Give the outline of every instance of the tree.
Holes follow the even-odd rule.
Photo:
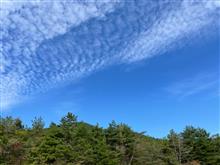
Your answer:
[[[65,128],[65,127],[69,127],[67,128],[72,127],[76,126],[77,122],[77,116],[76,116],[70,112],[68,112],[66,116],[61,119],[61,126]]]
[[[43,130],[45,124],[44,123],[43,119],[40,117],[39,118],[35,117],[33,121],[32,119],[32,129],[34,132],[35,133],[41,133]]]
[[[23,125],[21,120],[18,118],[17,117],[14,121],[14,124],[16,128],[16,130],[19,130],[24,129],[24,125]]]
[[[183,160],[183,157],[187,157],[184,155],[188,155],[191,152],[192,148],[191,146],[187,146],[182,143],[184,142],[182,137],[181,134],[177,134],[174,130],[171,130],[167,137],[168,138],[169,146],[173,151],[177,160],[178,160],[179,164],[182,164]]]
[[[19,131],[22,129],[23,129],[22,121],[19,119],[14,119],[11,117],[7,117],[5,118],[1,118],[0,125],[0,162],[7,162],[10,164],[19,164],[22,162],[24,155],[24,150],[23,145],[22,138]]]
[[[70,159],[72,153],[71,152],[71,148],[70,146],[65,144],[65,141],[64,141],[62,132],[60,128],[56,126],[53,126],[49,128],[49,129],[46,136],[41,140],[40,144],[33,148],[29,156],[29,162],[35,164],[55,164],[58,162],[61,164],[67,164]]]
[[[197,160],[203,163],[206,163],[207,161],[210,144],[209,132],[208,134],[206,131],[206,130],[199,128],[195,128],[191,126],[187,126],[183,132],[182,131],[181,135],[183,139],[183,144],[185,148],[191,148],[190,152],[187,152],[189,153],[183,155],[183,162],[189,162],[195,160]]]
[[[73,115],[72,113],[68,112],[66,116],[61,119],[61,123],[60,125],[63,131],[65,139],[70,143],[71,143],[73,134],[74,132],[74,128],[76,128],[77,124],[77,116]]]
[[[217,135],[215,135],[210,138],[211,140],[211,144],[208,151],[207,156],[207,164],[213,165],[218,164],[220,164],[220,153],[219,155],[220,151],[220,137],[217,133]]]
[[[143,133],[134,132],[130,127],[125,124],[118,124],[114,121],[110,123],[108,128],[104,129],[98,125],[94,126],[83,122],[78,122],[76,116],[69,112],[65,117],[62,118],[60,124],[51,123],[49,128],[44,128],[44,123],[42,118],[35,118],[32,122],[32,128],[24,128],[21,120],[10,117],[1,118],[0,123],[0,164],[39,164],[46,165],[46,164],[57,165],[114,165],[118,164],[123,165],[178,165],[214,165],[220,164],[220,139],[219,135],[211,136],[203,129],[190,126],[186,127],[181,133],[177,133],[171,130],[167,137],[168,138],[158,139],[148,136]]]
[[[134,148],[135,140],[135,136],[131,128],[124,124],[121,124],[117,125],[114,120],[112,123],[110,123],[108,128],[106,129],[106,133],[107,143],[111,146],[114,151],[118,152],[118,153],[120,157],[120,164],[131,164],[133,157]]]
[[[97,124],[96,126],[92,128],[91,141],[93,153],[93,164],[100,165],[104,165],[102,164],[108,165],[112,165],[119,164],[119,161],[118,156],[116,152],[111,150],[110,146],[107,144],[105,134],[103,130],[104,129],[99,128],[99,127]]]

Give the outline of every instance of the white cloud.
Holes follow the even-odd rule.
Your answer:
[[[1,7],[0,26],[2,34],[0,39],[2,43],[0,55],[0,75],[1,83],[0,87],[1,105],[1,109],[11,105],[25,98],[38,92],[43,92],[58,85],[76,80],[112,63],[132,62],[155,56],[163,53],[179,46],[180,42],[183,38],[191,39],[202,32],[211,30],[206,27],[216,27],[218,24],[216,19],[219,14],[219,3],[206,1],[179,1],[175,2],[165,1],[160,1],[156,3],[149,1],[139,1],[135,2],[129,1],[120,4],[117,0],[93,1],[85,2],[64,0],[60,1],[49,1],[45,0],[27,1],[14,1],[3,1]]]
[[[76,26],[92,17],[103,17],[106,13],[112,11],[117,1],[104,1],[85,4],[74,1],[49,1],[45,0],[33,1],[18,1],[8,0],[6,1],[1,1],[0,15],[1,35],[0,39],[2,42],[0,58],[1,84],[0,92],[1,96],[1,109],[19,100],[17,96],[30,93],[33,89],[28,89],[27,83],[31,83],[37,88],[41,88],[36,82],[32,82],[32,76],[35,76],[35,69],[33,65],[37,65],[37,61],[31,61],[36,60],[36,56],[35,52],[37,47],[44,41],[63,34],[73,27]]]
[[[217,10],[219,5],[211,1],[200,1],[200,3],[193,1],[189,1],[187,0],[182,2],[182,4],[178,7],[175,6],[174,8],[163,13],[162,17],[158,18],[150,28],[142,33],[138,38],[134,40],[132,44],[128,47],[127,47],[123,53],[123,59],[131,62],[140,60],[162,54],[169,51],[174,48],[176,48],[185,43],[179,42],[183,39],[186,39],[188,43],[193,41],[192,40],[196,40],[198,36],[204,29],[207,33],[211,33],[211,26],[216,26],[219,18],[219,13]]]

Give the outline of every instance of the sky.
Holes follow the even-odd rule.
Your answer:
[[[28,1],[11,1],[1,1],[1,41],[0,76],[1,116],[20,117],[29,127],[34,116],[42,116],[47,126],[52,122],[59,122],[60,118],[68,112],[76,114],[80,120],[93,124],[99,123],[103,127],[107,127],[112,120],[125,123],[138,132],[146,131],[146,134],[157,137],[165,137],[171,128],[179,132],[187,125],[191,125],[207,129],[212,134],[220,133],[220,107],[219,103],[220,89],[219,83],[220,41],[219,27],[220,5],[219,1],[196,1],[192,0],[174,1],[122,1],[118,0],[104,1],[48,1],[44,0]]]

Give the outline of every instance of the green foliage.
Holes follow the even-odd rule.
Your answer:
[[[22,122],[18,119],[14,119],[11,117],[7,117],[5,118],[0,118],[0,163],[3,164],[16,164],[21,162],[24,158],[23,159],[24,151],[24,144],[22,140],[23,136],[21,136],[21,134],[23,127]]]
[[[185,154],[183,158],[183,162],[187,162],[195,160],[197,160],[201,162],[207,162],[207,161],[209,150],[211,146],[211,142],[209,136],[210,136],[206,131],[206,130],[199,128],[195,128],[191,126],[187,127],[184,130],[181,135],[183,139],[183,144],[184,146],[189,148],[191,147],[190,152],[189,150],[188,154]]]
[[[107,142],[116,153],[118,153],[118,154],[120,158],[120,164],[131,164],[133,158],[134,152],[135,139],[135,135],[131,128],[124,124],[119,124],[118,126],[114,120],[113,122],[109,124],[109,126],[106,130],[106,134]]]
[[[44,126],[44,122],[42,118],[40,116],[39,118],[35,117],[33,121],[32,119],[32,129],[35,133],[39,133],[43,131]]]
[[[42,118],[35,118],[32,122],[32,128],[24,128],[21,119],[14,119],[11,117],[1,118],[0,123],[0,164],[5,165],[12,165],[17,164],[26,165],[30,164],[35,165],[44,165],[48,164],[52,165],[149,165],[216,165],[220,164],[220,136],[218,135],[212,136],[203,129],[190,126],[186,127],[181,133],[177,133],[171,130],[167,137],[163,139],[156,139],[141,133],[134,132],[130,127],[123,123],[118,124],[113,120],[106,129],[99,127],[98,125],[94,126],[88,124],[84,122],[79,122],[76,116],[69,112],[66,116],[64,116],[58,124],[52,123],[50,124],[49,128],[44,128],[44,123]]]

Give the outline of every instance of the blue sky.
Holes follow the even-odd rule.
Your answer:
[[[58,122],[61,117],[70,111],[79,116],[79,120],[94,124],[98,123],[105,128],[113,120],[126,123],[137,131],[145,131],[149,134],[156,137],[164,137],[171,128],[180,131],[187,125],[206,128],[211,134],[219,133],[220,118],[219,105],[219,32],[219,3],[215,1],[202,1],[198,3],[194,1],[180,1],[176,2],[164,1],[143,1],[133,2],[107,1],[90,3],[70,2],[37,2],[30,3],[21,2],[17,4],[12,1],[3,5],[3,16],[0,23],[4,21],[2,41],[3,45],[0,68],[1,74],[1,110],[3,116],[10,115],[14,117],[20,117],[28,126],[36,115],[43,117],[47,125],[52,121]]]

